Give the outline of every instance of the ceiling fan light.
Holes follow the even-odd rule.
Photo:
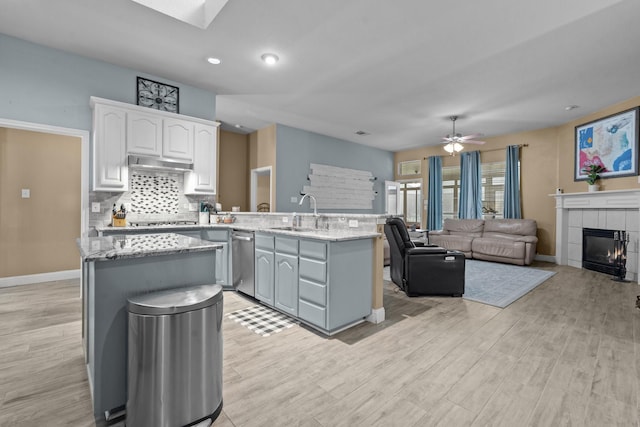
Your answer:
[[[452,143],[448,143],[443,147],[445,151],[451,154],[453,153],[454,149],[454,144]]]
[[[456,143],[453,144],[453,151],[454,149],[457,153],[458,152],[462,151],[464,147],[463,146],[462,144],[456,142]]]
[[[279,61],[279,57],[276,54],[272,53],[264,53],[261,57],[262,61],[266,63],[268,65],[274,65]]]

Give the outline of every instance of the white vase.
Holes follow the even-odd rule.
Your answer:
[[[595,192],[599,190],[599,185],[597,184],[589,184],[588,187],[588,192]]]

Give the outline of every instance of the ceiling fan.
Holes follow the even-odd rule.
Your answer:
[[[459,116],[451,116],[450,119],[453,125],[453,129],[452,134],[443,137],[445,144],[444,149],[453,156],[456,153],[462,151],[464,147],[462,144],[470,143],[471,144],[479,144],[477,145],[485,144],[485,141],[474,140],[473,138],[476,138],[482,136],[482,134],[473,134],[464,136],[460,133],[456,133],[455,128],[455,123]]]

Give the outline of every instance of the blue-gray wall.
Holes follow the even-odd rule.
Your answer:
[[[93,96],[136,104],[136,76],[141,76],[178,86],[180,91],[180,113],[209,120],[215,119],[215,93],[145,73],[35,44],[19,39],[0,34],[0,118],[86,130],[90,130],[92,121],[88,97]]]
[[[378,192],[374,200],[372,210],[339,210],[345,213],[371,213],[380,214],[384,213],[384,180],[393,180],[394,160],[394,152],[374,148],[282,125],[276,125],[276,212],[310,212],[307,202],[302,206],[291,202],[291,197],[296,196],[299,200],[302,187],[309,184],[307,177],[310,172],[310,163],[324,164],[339,167],[370,171],[377,179],[374,183],[374,190]]]

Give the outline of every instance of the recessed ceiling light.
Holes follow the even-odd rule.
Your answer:
[[[237,128],[242,128],[242,125],[238,124],[235,124],[234,127]]]
[[[266,53],[262,55],[261,54],[261,59],[268,65],[272,65],[276,64],[279,60],[279,58],[276,54],[270,53]]]
[[[565,107],[565,110],[568,111],[579,108],[579,106],[577,105],[569,105]]]
[[[362,130],[359,130],[355,132],[356,135],[363,136],[369,135],[371,134],[367,132]]]
[[[206,59],[210,64],[217,65],[221,63],[221,61],[219,58],[211,57],[210,57]]]

